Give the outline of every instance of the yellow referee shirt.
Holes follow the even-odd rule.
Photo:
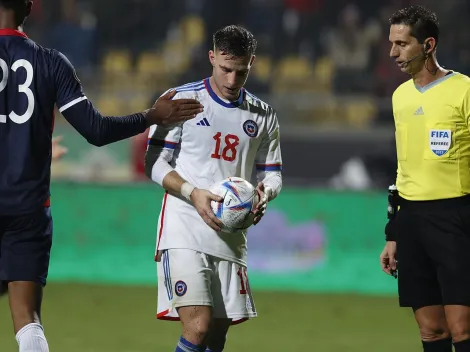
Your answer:
[[[396,185],[399,192],[402,197],[409,200],[433,200],[459,197],[470,193],[470,133],[469,129],[470,109],[470,78],[457,72],[453,72],[422,88],[415,86],[413,80],[409,80],[397,88],[392,97],[393,112],[395,121],[398,168]]]

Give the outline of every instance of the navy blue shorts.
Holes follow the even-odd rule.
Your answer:
[[[48,273],[52,240],[53,224],[50,207],[45,207],[34,213],[18,216],[0,216],[0,282],[23,281],[30,281],[39,283],[45,286]]]

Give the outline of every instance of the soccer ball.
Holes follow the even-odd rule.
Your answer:
[[[251,183],[239,177],[230,177],[213,185],[209,190],[213,193],[223,198],[222,202],[211,201],[211,205],[212,209],[217,218],[220,219],[223,224],[220,231],[227,233],[233,233],[248,228],[253,224],[254,216],[253,212],[254,208],[259,201],[259,197],[258,193]]]

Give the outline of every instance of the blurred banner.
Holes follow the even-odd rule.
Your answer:
[[[386,194],[325,191],[289,188],[282,191],[280,196],[270,205],[264,219],[249,230],[249,270],[250,284],[254,289],[267,290],[330,292],[350,292],[380,294],[393,294],[396,290],[396,282],[381,271],[378,258],[384,244],[383,230],[386,217]],[[156,229],[163,193],[161,188],[152,184],[115,185],[83,184],[55,182],[52,186],[52,208],[55,230],[50,275],[51,281],[76,281],[108,283],[156,285],[156,266],[153,259],[156,239]]]
[[[385,189],[396,180],[396,160],[394,128],[378,131],[347,133],[320,130],[314,131],[291,128],[287,125],[281,125],[282,136],[281,140],[283,161],[283,181],[286,186],[295,186],[361,190],[368,189]],[[143,162],[147,144],[148,133],[145,132],[131,139],[118,142],[99,148],[92,146],[69,125],[64,123],[57,123],[53,134],[64,137],[63,143],[69,151],[62,160],[52,163],[52,176],[54,180],[64,180],[80,182],[125,183],[136,181],[148,180],[143,173]],[[308,151],[307,159],[302,151]]]

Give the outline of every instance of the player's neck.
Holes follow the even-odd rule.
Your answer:
[[[440,66],[435,58],[429,60],[418,73],[411,75],[415,85],[419,87],[423,87],[445,76],[449,71],[441,67]]]
[[[17,26],[14,16],[13,12],[11,11],[3,10],[1,11],[0,12],[0,29],[9,29],[21,31],[23,30],[22,26]]]

